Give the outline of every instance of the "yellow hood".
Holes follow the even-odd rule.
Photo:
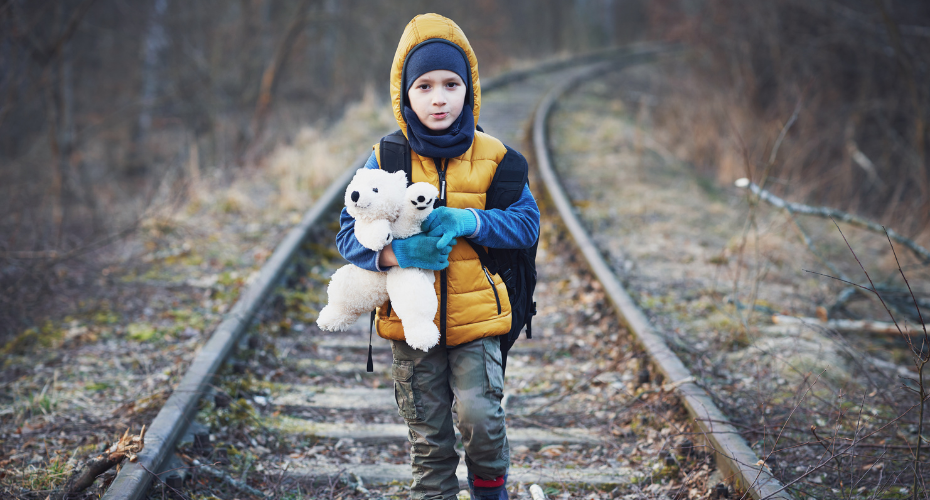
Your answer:
[[[449,19],[437,14],[430,13],[417,16],[408,23],[399,42],[392,65],[390,78],[392,105],[395,117],[403,133],[407,136],[407,126],[403,116],[404,95],[403,82],[403,72],[407,56],[418,45],[429,39],[444,39],[456,45],[465,52],[470,69],[471,82],[467,82],[472,96],[472,107],[475,123],[478,123],[480,108],[480,87],[477,60],[473,50],[464,33],[456,23]]]

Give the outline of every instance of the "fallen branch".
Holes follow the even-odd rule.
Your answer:
[[[771,319],[774,324],[779,325],[796,325],[800,324],[816,326],[825,328],[839,332],[865,332],[885,334],[896,334],[900,333],[894,323],[866,320],[834,320],[822,321],[821,319],[809,317],[798,317],[779,315],[773,315]]]
[[[889,238],[902,244],[910,250],[925,264],[930,264],[930,251],[922,247],[911,240],[902,236],[893,230],[885,228],[881,225],[857,216],[831,208],[811,206],[787,201],[760,187],[746,178],[740,178],[735,183],[737,187],[748,188],[761,199],[780,209],[785,210],[792,214],[799,214],[830,218],[847,223],[851,225],[883,234],[887,233]]]
[[[197,466],[198,470],[204,472],[213,477],[220,480],[237,489],[259,498],[266,498],[266,496],[263,492],[248,485],[243,481],[238,480],[234,478],[222,471],[209,465],[203,463],[195,459],[193,461],[193,465]]]
[[[98,456],[88,461],[71,475],[62,491],[61,497],[65,498],[72,494],[79,493],[85,490],[93,484],[97,477],[127,459],[131,462],[136,462],[138,453],[144,448],[145,425],[138,436],[129,435],[129,428],[119,440]]]

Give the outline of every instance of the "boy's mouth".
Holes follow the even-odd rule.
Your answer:
[[[446,118],[449,114],[448,112],[443,112],[445,113],[434,113],[431,115],[434,119],[439,120]]]

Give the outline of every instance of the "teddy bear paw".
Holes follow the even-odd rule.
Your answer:
[[[320,329],[327,331],[341,331],[346,330],[357,321],[357,317],[353,318],[341,311],[331,305],[327,305],[320,311],[317,323]]]
[[[439,330],[432,321],[425,322],[421,325],[416,327],[408,327],[406,324],[404,325],[405,339],[408,345],[413,348],[418,350],[427,351],[432,347],[438,344],[439,340]]]

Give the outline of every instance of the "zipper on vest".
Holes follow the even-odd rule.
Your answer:
[[[482,269],[488,280],[494,293],[495,298],[497,305],[497,314],[500,315],[502,311],[500,299],[498,293],[491,277],[487,269],[482,265]]]
[[[448,297],[447,284],[448,278],[447,269],[440,271],[440,326],[439,324],[440,336],[439,345],[444,348],[446,347],[447,337],[447,303]],[[442,158],[432,158],[439,177],[440,190],[440,194],[433,207],[446,206],[446,171],[448,164],[448,158],[444,163]]]
[[[440,187],[439,188],[440,193],[439,196],[439,200],[442,200],[442,204],[439,206],[446,206],[446,172],[448,163],[448,159],[444,162],[439,158],[434,158],[433,160],[438,174]]]

